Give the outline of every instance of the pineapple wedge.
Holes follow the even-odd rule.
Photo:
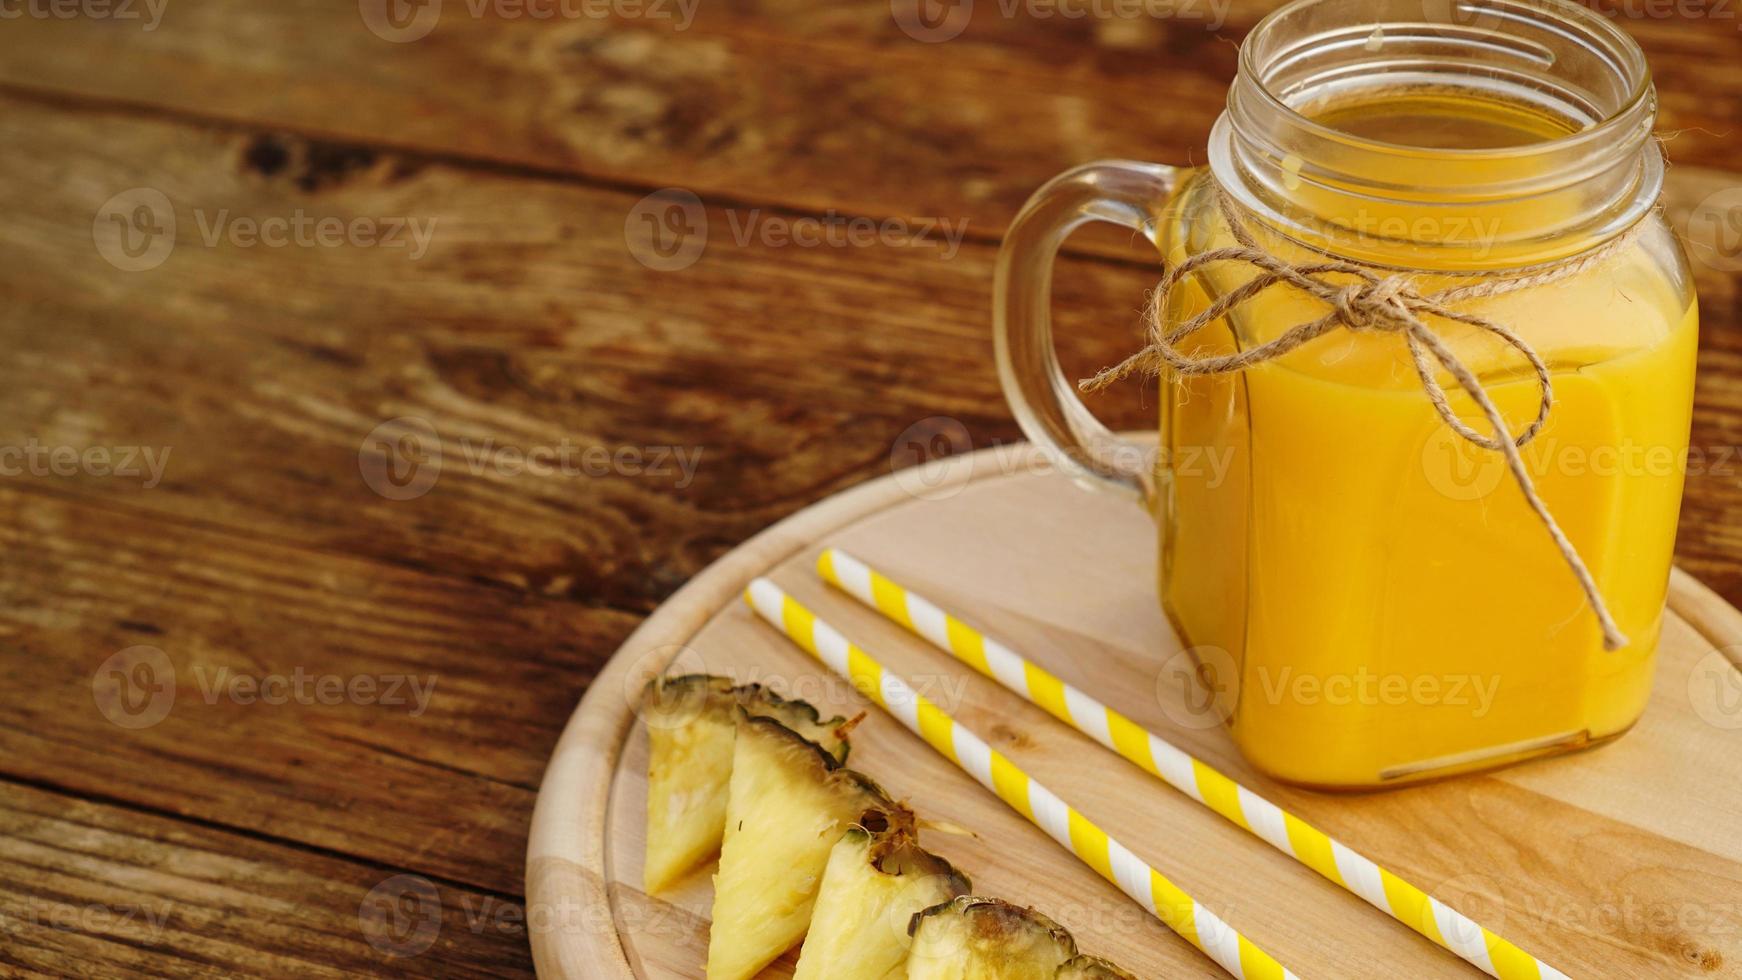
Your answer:
[[[758,685],[735,686],[728,678],[700,675],[653,679],[644,692],[641,715],[649,730],[651,749],[649,766],[644,889],[650,895],[666,889],[718,852],[725,829],[728,789],[736,727],[733,711],[739,706],[753,715],[775,718],[844,762],[849,747],[841,731],[846,722],[841,718],[821,719],[815,708],[805,702],[784,700]]]
[[[895,803],[869,778],[844,768],[824,750],[772,719],[754,717],[737,708],[737,733],[731,770],[727,823],[715,888],[706,980],[748,980],[804,938],[831,851],[850,827],[858,826],[874,832],[912,832],[913,814]]]
[[[1033,909],[1022,909],[994,899],[960,897],[917,914],[910,925],[914,941],[907,964],[906,980],[1054,980],[1061,966],[1076,957],[1075,943],[1067,931]]]
[[[901,830],[878,835],[857,827],[850,829],[831,852],[793,980],[879,980],[900,975],[911,941],[906,928],[915,913],[971,891],[969,880],[946,861],[920,848],[913,836]]]
[[[1096,957],[1080,956],[1060,967],[1055,980],[1137,980],[1133,975],[1105,960]]]

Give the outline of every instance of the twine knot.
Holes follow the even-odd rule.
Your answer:
[[[1409,282],[1404,276],[1391,276],[1374,283],[1359,282],[1342,287],[1334,294],[1333,305],[1344,324],[1354,330],[1400,330],[1408,327],[1411,314],[1401,295],[1408,292]]]
[[[1458,309],[1462,303],[1565,280],[1608,260],[1632,245],[1644,224],[1578,257],[1521,276],[1487,271],[1455,275],[1470,282],[1423,295],[1409,275],[1379,276],[1366,267],[1332,257],[1310,264],[1293,265],[1268,252],[1251,236],[1229,198],[1212,184],[1210,192],[1238,245],[1196,253],[1170,269],[1152,295],[1148,311],[1148,343],[1139,352],[1079,383],[1083,392],[1096,392],[1134,373],[1156,377],[1166,368],[1181,376],[1232,373],[1281,356],[1335,329],[1394,332],[1404,338],[1425,394],[1444,423],[1469,443],[1502,454],[1528,505],[1538,517],[1582,589],[1601,628],[1606,649],[1617,650],[1629,642],[1612,617],[1590,571],[1537,492],[1519,450],[1540,432],[1554,404],[1549,367],[1532,347],[1505,325]],[[1533,421],[1515,438],[1494,402],[1475,375],[1427,323],[1433,317],[1473,326],[1510,346],[1529,362],[1541,394]],[[1275,285],[1286,285],[1322,301],[1330,310],[1321,317],[1292,326],[1269,341],[1226,355],[1189,354],[1179,346],[1193,334]],[[1168,322],[1166,302],[1182,279],[1200,268],[1220,262],[1241,262],[1258,270],[1249,281],[1216,297],[1205,309],[1183,322]],[[1435,372],[1436,361],[1479,408],[1492,434],[1481,433],[1459,418]]]

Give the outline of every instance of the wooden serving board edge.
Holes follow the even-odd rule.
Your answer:
[[[916,499],[892,474],[835,494],[780,521],[718,559],[671,596],[622,644],[587,690],[562,733],[547,765],[531,822],[525,872],[527,928],[537,974],[544,978],[633,980],[637,976],[624,949],[611,896],[607,854],[611,789],[617,761],[636,720],[627,696],[664,668],[670,656],[658,655],[681,647],[755,579],[830,534],[882,509]],[[1668,598],[1669,608],[1742,669],[1742,613],[1683,569],[1673,568]],[[982,479],[1006,475],[1008,447],[985,449],[962,457],[931,490],[942,492]]]

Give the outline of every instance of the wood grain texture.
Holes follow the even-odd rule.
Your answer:
[[[644,613],[724,549],[808,501],[889,468],[902,431],[933,414],[958,418],[980,438],[1015,436],[998,394],[986,324],[993,248],[968,242],[948,260],[929,247],[780,248],[718,236],[695,267],[666,274],[639,265],[625,243],[624,224],[640,196],[474,172],[387,155],[337,166],[321,148],[238,133],[202,134],[109,111],[68,112],[22,100],[1,100],[0,137],[37,146],[0,185],[0,205],[20,219],[0,231],[13,261],[0,328],[11,355],[0,366],[0,427],[9,443],[170,447],[163,484],[76,475],[21,478],[134,506],[546,595]],[[298,213],[344,218],[401,216],[435,224],[429,250],[419,261],[392,249],[205,246],[200,223]],[[1060,270],[1069,358],[1086,367],[1109,360],[1127,342],[1148,272],[1078,261]],[[161,188],[178,210],[177,244],[160,269],[120,274],[93,248],[90,218],[110,195],[137,184]],[[445,442],[439,482],[417,500],[388,500],[369,488],[358,455],[373,428],[401,415],[428,419]],[[518,472],[495,452],[565,445],[578,449],[672,448],[696,462],[691,480],[671,461],[661,473],[548,476]],[[1133,396],[1113,421],[1137,425],[1151,413]],[[158,161],[147,167],[117,162],[116,146],[133,159]],[[712,209],[712,226],[729,229],[731,215]],[[55,392],[81,391],[76,410]],[[269,146],[287,157],[268,167]]]
[[[848,714],[870,712],[854,736],[853,763],[940,825],[972,828],[967,837],[934,832],[927,843],[975,878],[975,892],[1034,904],[1073,930],[1083,948],[1109,955],[1145,976],[1215,975],[1205,959],[750,613],[735,596],[753,575],[765,573],[873,655],[1295,970],[1306,977],[1474,976],[1470,968],[1212,814],[819,581],[811,569],[823,544],[843,547],[994,632],[1079,687],[1108,694],[1113,707],[1575,976],[1698,978],[1733,974],[1742,958],[1742,845],[1729,830],[1742,818],[1742,766],[1731,731],[1693,700],[1691,680],[1709,652],[1742,639],[1742,615],[1682,574],[1676,577],[1675,614],[1660,648],[1659,685],[1644,720],[1617,743],[1593,751],[1390,793],[1330,796],[1279,785],[1250,769],[1221,727],[1183,710],[1162,665],[1179,650],[1153,598],[1153,530],[1141,510],[981,452],[924,501],[892,477],[823,503],[749,542],[649,619],[606,671],[602,687],[625,687],[672,655],[683,672],[705,669],[771,685]],[[589,696],[559,746],[542,790],[529,861],[530,899],[544,905],[580,880],[606,881],[619,933],[534,937],[542,971],[576,977],[700,977],[711,891],[705,871],[656,899],[639,893],[646,736],[620,701]],[[789,975],[790,955],[767,975]],[[604,840],[575,837],[575,825]]]
[[[251,540],[15,488],[0,488],[0,505],[23,519],[0,529],[11,570],[0,589],[0,635],[10,652],[3,663],[8,689],[31,694],[0,701],[0,752],[7,773],[80,793],[125,799],[157,809],[509,893],[518,891],[523,837],[547,746],[594,671],[593,649],[626,637],[632,618],[497,589],[468,587],[451,579],[269,541]],[[168,687],[160,719],[95,699],[120,652],[141,647],[160,651],[165,669],[149,683]]]
[[[220,977],[246,974],[335,978],[368,974],[473,977],[529,975],[524,968],[525,921],[519,901],[427,879],[396,880],[394,871],[19,784],[0,784],[0,920],[6,932],[0,947],[0,971],[10,975],[114,977],[179,975]],[[400,932],[391,931],[391,911],[379,899],[410,894]]]
[[[652,187],[679,185],[708,196],[771,202],[811,211],[967,217],[978,233],[993,239],[1037,184],[1067,166],[1107,156],[1197,164],[1235,66],[1237,42],[1277,1],[1179,0],[1174,16],[1111,18],[1046,16],[1056,4],[982,0],[958,35],[945,43],[921,43],[901,31],[888,0],[696,0],[687,20],[675,0],[656,13],[625,17],[626,5],[595,5],[617,16],[532,17],[513,5],[449,2],[420,40],[394,44],[370,32],[359,12],[383,0],[302,0],[264,5],[227,0],[168,11],[157,31],[145,32],[87,20],[17,21],[18,48],[0,67],[0,81],[295,129],[347,139],[440,151]],[[1719,4],[1598,3],[1618,16],[1652,58],[1674,159],[1681,164],[1734,169],[1732,135],[1742,99],[1742,13]],[[252,56],[266,42],[273,56]]]

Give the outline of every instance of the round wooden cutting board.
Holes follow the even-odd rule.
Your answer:
[[[1124,842],[1304,978],[1480,976],[1474,969],[816,579],[812,564],[824,543],[843,547],[999,637],[1158,733],[1462,910],[1573,977],[1742,977],[1742,704],[1735,657],[1742,645],[1742,615],[1685,573],[1674,574],[1654,698],[1637,728],[1609,746],[1487,774],[1368,795],[1328,795],[1284,787],[1250,770],[1215,719],[1187,708],[1189,673],[1166,667],[1181,649],[1155,602],[1155,531],[1140,508],[1106,495],[1084,493],[1021,447],[1003,447],[888,476],[812,506],[734,550],[679,591],[627,641],[587,692],[551,758],[537,803],[527,857],[527,926],[541,976],[604,980],[703,977],[712,867],[656,899],[640,892],[647,743],[632,706],[643,681],[663,669],[711,672],[762,683],[846,715],[870,711],[853,738],[852,761],[931,821],[926,843],[973,877],[976,893],[1033,905],[1071,929],[1083,950],[1116,960],[1143,978],[1222,976],[1216,967],[758,619],[739,600],[752,577],[767,574]],[[764,973],[789,977],[795,952]]]

